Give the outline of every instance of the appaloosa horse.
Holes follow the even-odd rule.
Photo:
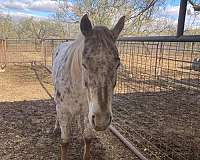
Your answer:
[[[110,30],[106,27],[102,26],[98,26],[92,27],[91,23],[87,15],[84,15],[81,20],[80,27],[82,33],[75,41],[62,43],[55,51],[53,66],[53,81],[55,88],[55,97],[57,116],[56,127],[60,126],[62,143],[61,146],[61,159],[63,160],[67,159],[66,154],[69,143],[69,134],[71,126],[71,122],[74,116],[79,116],[84,118],[79,118],[79,125],[84,136],[85,147],[84,154],[84,159],[89,159],[89,152],[91,139],[93,136],[93,129],[97,131],[102,131],[108,128],[111,123],[112,117],[112,101],[113,91],[116,84],[117,73],[117,69],[120,63],[120,61],[117,48],[115,43],[120,33],[124,26],[125,16],[121,17],[118,22],[112,30]]]

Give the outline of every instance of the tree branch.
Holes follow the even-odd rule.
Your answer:
[[[133,16],[126,20],[128,20],[133,19],[141,15],[148,10],[153,6],[155,5],[155,3],[159,0],[152,0],[148,6],[140,11],[138,14]]]
[[[196,5],[192,0],[188,0],[191,5],[193,6],[195,12],[196,11],[200,11],[200,5]]]

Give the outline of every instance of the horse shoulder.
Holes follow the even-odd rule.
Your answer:
[[[66,42],[62,43],[55,49],[53,59],[53,65],[52,72],[53,80],[54,82],[59,80],[60,76],[62,76],[62,74],[61,74],[63,71],[62,72],[63,68],[65,62],[66,64],[67,59],[69,52],[68,54],[68,49],[70,46],[71,42]]]

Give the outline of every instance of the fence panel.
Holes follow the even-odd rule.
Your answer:
[[[119,53],[120,51],[121,64],[118,75],[118,82],[116,87],[113,105],[114,119],[114,125],[122,133],[150,159],[158,159],[162,160],[166,159],[181,160],[196,160],[200,159],[200,128],[198,124],[200,121],[200,84],[199,80],[200,72],[200,61],[197,59],[200,58],[200,42],[183,42],[147,41],[130,41],[122,40],[118,42]]]
[[[5,49],[6,60],[8,64],[11,63],[25,63],[38,62],[42,62],[43,60],[42,46],[42,42],[41,40],[29,39],[5,39],[5,45],[4,49]]]
[[[179,88],[192,88],[198,90],[200,88],[199,84],[200,68],[200,61],[195,63],[195,59],[200,58],[199,42],[142,42],[132,41],[134,42],[126,41],[118,41],[119,52],[120,50],[121,66],[119,71],[118,82],[118,86],[116,92],[130,93],[133,92],[156,92],[160,91],[171,90]]]
[[[191,35],[188,40],[183,38],[181,42],[174,39],[169,39],[160,41],[155,39],[151,39],[143,41],[142,39],[134,40],[128,40],[122,39],[117,42],[121,64],[118,73],[118,79],[115,91],[113,105],[114,118],[113,125],[150,159],[196,160],[200,159],[200,90],[200,46],[200,42],[193,41]],[[8,63],[6,70],[0,73],[0,90],[4,90],[4,94],[0,94],[0,99],[8,101],[16,100],[41,99],[49,98],[42,88],[38,89],[40,85],[38,81],[38,76],[51,94],[53,92],[53,88],[50,75],[44,67],[51,68],[52,64],[52,55],[55,48],[58,44],[70,40],[60,39],[48,39],[43,41],[27,40],[7,40],[1,44],[1,63]]]

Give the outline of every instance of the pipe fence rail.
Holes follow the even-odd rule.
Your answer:
[[[118,79],[115,91],[113,106],[114,117],[113,126],[117,128],[120,133],[125,137],[149,159],[158,159],[162,160],[166,159],[183,160],[196,160],[200,159],[200,92],[200,36],[185,36],[175,37],[166,36],[162,37],[129,37],[118,39],[117,44],[121,61],[120,67],[118,71]],[[50,91],[51,94],[53,91],[49,74],[44,68],[50,69],[52,65],[52,56],[54,48],[61,42],[69,41],[72,39],[57,39],[35,40],[22,40],[8,39],[0,41],[0,63],[2,67],[0,77],[6,77],[6,80],[14,79],[13,75],[19,78],[21,70],[25,73],[29,74],[27,79],[28,83],[32,77],[31,66],[39,67],[33,70],[40,72],[37,74]],[[14,91],[5,86],[4,78],[0,78],[0,87],[4,87],[8,93]],[[18,69],[21,66],[31,64],[29,69]]]

